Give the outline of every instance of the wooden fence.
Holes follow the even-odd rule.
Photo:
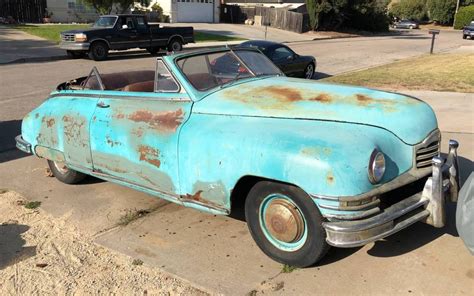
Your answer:
[[[255,16],[262,16],[262,24],[268,23],[272,27],[295,32],[302,33],[308,30],[308,24],[307,15],[302,13],[289,11],[285,9],[281,9],[264,7],[259,6],[255,7],[244,7],[233,5],[223,5],[223,9],[221,15],[221,21],[229,23],[244,23],[246,19],[255,19]]]
[[[45,16],[47,3],[46,4],[46,0],[0,0],[0,17],[8,17],[10,16],[18,22],[24,22],[41,23],[44,16]]]

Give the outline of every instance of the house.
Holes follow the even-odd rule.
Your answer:
[[[219,22],[220,8],[220,0],[152,0],[148,7],[150,7],[157,2],[163,9],[163,14],[168,15],[171,23],[182,22],[206,22],[210,23]],[[66,23],[75,22],[92,22],[98,18],[97,12],[91,7],[84,4],[82,0],[47,0],[47,9],[49,13],[52,13],[51,20],[53,22],[62,22]]]
[[[84,4],[82,0],[47,0],[46,5],[48,13],[51,14],[51,21],[54,22],[69,23],[74,22],[83,23],[87,23],[95,21],[99,15],[95,10],[95,9]]]
[[[163,14],[169,15],[171,23],[182,22],[194,22],[217,23],[219,22],[220,10],[220,0],[152,0],[149,7],[156,3],[158,3],[163,9]]]

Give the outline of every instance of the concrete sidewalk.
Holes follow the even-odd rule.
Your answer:
[[[0,64],[9,63],[15,61],[26,61],[34,59],[43,59],[61,56],[65,56],[65,51],[58,48],[56,44],[45,39],[32,35],[31,35],[19,30],[13,29],[9,27],[0,25]]]

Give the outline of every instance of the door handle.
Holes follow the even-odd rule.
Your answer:
[[[102,108],[106,108],[110,107],[110,105],[103,102],[104,101],[99,101],[96,105],[97,107]]]

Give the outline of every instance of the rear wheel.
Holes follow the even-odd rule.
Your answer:
[[[88,52],[89,58],[90,58],[96,61],[101,61],[106,59],[107,58],[109,49],[106,43],[102,42],[97,42],[97,41],[93,43],[92,44]]]
[[[168,51],[175,52],[181,51],[183,47],[181,40],[177,38],[173,38],[168,45]]]
[[[62,162],[57,162],[49,160],[48,159],[48,164],[51,171],[56,178],[60,181],[67,184],[74,184],[78,183],[83,180],[86,176],[85,174],[75,171],[69,168]]]
[[[250,233],[261,250],[271,258],[281,263],[298,267],[307,267],[318,261],[325,255],[329,248],[326,239],[326,233],[322,226],[323,219],[316,205],[304,191],[295,186],[266,181],[261,181],[251,189],[245,203],[245,214]]]

